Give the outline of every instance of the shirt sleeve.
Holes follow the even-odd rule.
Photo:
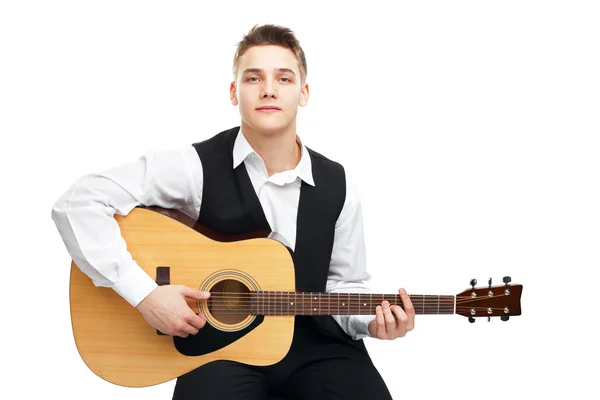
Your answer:
[[[354,183],[347,180],[347,191],[344,206],[336,223],[334,241],[327,284],[327,292],[354,293],[371,293],[370,289],[366,282],[372,277],[367,271],[364,232],[361,204],[357,189]],[[336,315],[332,316],[346,333],[355,340],[370,336],[368,329],[369,322],[374,319],[373,315]]]
[[[155,206],[179,210],[196,219],[200,209],[202,190],[202,165],[194,147],[190,145],[181,148],[147,153],[136,161],[100,172],[87,175],[77,180],[54,204],[51,214],[68,252],[77,266],[90,277],[95,285],[112,288],[130,304],[135,307],[158,285],[133,259],[127,248],[114,215],[126,215],[138,205]]]

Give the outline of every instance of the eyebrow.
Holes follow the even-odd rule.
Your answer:
[[[257,68],[248,68],[244,70],[243,74],[250,73],[263,73],[264,71],[263,69]],[[286,72],[296,75],[294,71],[288,68],[276,68],[276,71],[281,72]]]

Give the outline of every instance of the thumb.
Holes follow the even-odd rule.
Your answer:
[[[196,300],[208,299],[210,296],[210,292],[206,292],[190,288],[186,286],[183,286],[182,289],[181,293],[185,296],[191,298],[198,299]]]

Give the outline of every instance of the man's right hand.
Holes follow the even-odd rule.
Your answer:
[[[147,323],[161,332],[168,335],[175,336],[186,337],[190,334],[196,334],[206,324],[206,317],[201,313],[197,315],[189,306],[185,299],[186,297],[200,300],[210,298],[210,293],[198,291],[182,285],[163,285],[156,288],[143,300],[136,307],[141,313]]]

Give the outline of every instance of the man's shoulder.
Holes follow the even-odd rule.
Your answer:
[[[229,138],[236,135],[240,128],[240,126],[235,126],[235,127],[221,131],[206,139],[202,140],[192,143],[193,147],[197,148],[201,146],[214,146],[219,144],[226,143]]]
[[[307,146],[306,147],[306,148],[311,156],[311,160],[319,163],[323,163],[325,165],[336,168],[340,168],[342,170],[344,169],[342,164],[340,162],[332,160],[331,158],[327,157],[320,153]]]
[[[326,181],[328,185],[336,186],[341,184],[342,186],[346,186],[346,171],[341,162],[336,161],[310,148],[305,146],[310,156],[313,174],[317,176],[319,181]]]

